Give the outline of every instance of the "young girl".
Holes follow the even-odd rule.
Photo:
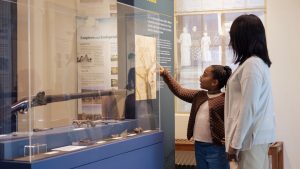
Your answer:
[[[225,85],[231,73],[231,68],[227,66],[217,65],[213,65],[206,68],[202,76],[200,76],[200,88],[206,90],[194,90],[181,87],[164,68],[160,67],[160,74],[172,92],[181,99],[192,104],[188,125],[187,134],[188,139],[194,138],[195,142],[195,154],[197,166],[197,169],[229,169],[229,164],[226,157],[224,142],[224,98],[225,94],[220,91]]]

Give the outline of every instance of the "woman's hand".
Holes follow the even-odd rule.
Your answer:
[[[235,149],[230,146],[229,145],[229,149],[227,153],[227,160],[229,161],[233,161],[238,162],[239,158],[238,160],[238,149]]]

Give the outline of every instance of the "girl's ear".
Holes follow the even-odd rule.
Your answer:
[[[219,81],[215,79],[212,81],[212,86],[215,87],[217,87],[219,85]]]

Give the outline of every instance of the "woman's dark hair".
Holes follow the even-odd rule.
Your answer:
[[[222,89],[226,84],[230,76],[231,76],[232,70],[229,66],[215,65],[211,65],[211,66],[213,70],[212,69],[213,78],[219,81],[219,89]]]
[[[251,14],[249,15],[242,15],[235,19],[230,29],[230,41],[229,45],[231,45],[234,53],[234,63],[240,65],[251,56],[256,56],[260,58],[270,67],[271,65],[271,61],[268,54],[267,44],[266,40],[265,31],[263,24],[259,18],[255,15]]]

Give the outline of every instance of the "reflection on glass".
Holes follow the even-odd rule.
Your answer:
[[[177,15],[177,33],[176,31],[177,39],[181,42],[178,46],[175,52],[177,53],[178,61],[178,70],[177,74],[178,80],[184,87],[199,89],[199,77],[207,66],[214,64],[230,65],[233,69],[237,66],[232,63],[233,53],[229,45],[230,38],[229,37],[229,30],[234,19],[243,14],[247,14],[244,12],[223,12],[221,11],[217,13],[216,12],[199,14]],[[177,112],[190,112],[190,106],[191,105],[176,99]],[[264,20],[264,11],[253,11],[252,13],[260,17],[263,22]]]
[[[201,54],[202,62],[207,64],[208,66],[212,60],[210,48],[211,42],[211,40],[206,31],[203,33],[203,37],[201,39]],[[207,67],[205,66],[207,65],[203,66],[203,67]]]
[[[226,1],[224,4],[224,8],[227,9],[232,9],[239,8],[239,9],[247,7],[246,6],[246,1],[244,0],[228,0],[230,1]],[[258,1],[262,1],[264,0],[260,0]]]
[[[227,10],[236,9],[263,8],[265,4],[265,0],[176,0],[176,4],[175,11],[178,12],[192,12],[201,11],[220,10]]]
[[[190,66],[191,62],[190,54],[191,46],[191,36],[187,29],[187,27],[185,27],[184,26],[183,31],[180,35],[179,41],[180,45],[181,59],[181,64],[182,68],[184,66]]]
[[[265,0],[246,0],[246,3],[248,8],[255,7],[263,7],[265,4]]]
[[[201,0],[202,2],[203,7],[202,10],[209,10],[216,9],[214,10],[218,9],[222,9],[223,5],[223,1],[225,0],[212,0],[214,1],[210,0]]]

